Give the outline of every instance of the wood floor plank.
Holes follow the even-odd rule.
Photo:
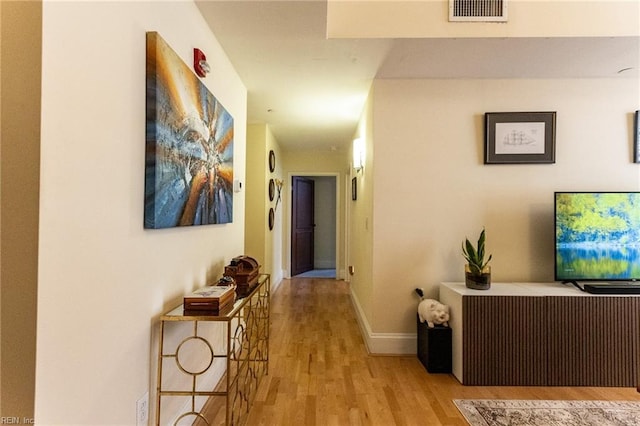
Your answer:
[[[429,374],[416,356],[369,356],[362,337],[351,301],[348,283],[339,280],[297,278],[284,281],[272,296],[270,337],[269,374],[261,383],[247,420],[248,425],[276,425],[327,426],[360,425],[371,426],[403,425],[464,426],[466,422],[453,403],[452,399],[509,399],[640,400],[640,394],[633,388],[517,387],[479,387],[463,386],[450,374]]]

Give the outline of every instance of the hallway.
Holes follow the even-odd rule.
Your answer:
[[[637,400],[639,395],[631,388],[509,387],[476,387],[462,386],[453,376],[445,374],[428,374],[416,356],[368,356],[358,325],[350,298],[348,284],[334,279],[317,279],[295,278],[283,282],[272,296],[269,373],[260,385],[247,421],[247,425],[466,425],[465,421],[453,404],[452,399],[560,399]]]

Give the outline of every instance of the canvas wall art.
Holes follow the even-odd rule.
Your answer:
[[[185,63],[156,32],[147,32],[146,39],[146,149],[144,227],[150,229],[198,225],[231,223],[233,216],[233,139],[234,135],[233,118]]]

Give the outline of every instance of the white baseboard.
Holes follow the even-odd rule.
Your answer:
[[[345,269],[340,269],[337,273],[337,279],[341,279],[346,281],[350,281],[347,278]]]
[[[373,333],[356,296],[352,290],[350,293],[352,302],[356,312],[356,316],[368,351],[371,354],[402,355],[417,354],[417,334],[413,333]]]
[[[271,294],[273,295],[277,289],[281,286],[282,282],[282,279],[281,279],[276,282],[272,281],[271,283],[270,290]]]
[[[280,270],[279,275],[273,274],[271,275],[270,280],[270,291],[273,293],[281,284],[283,279],[285,279],[286,275],[286,271],[284,270]]]

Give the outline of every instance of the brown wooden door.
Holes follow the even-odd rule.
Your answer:
[[[314,218],[314,180],[297,176],[293,177],[292,212],[292,241],[291,266],[292,270],[291,275],[297,275],[310,270],[314,269],[314,229],[315,225]]]

